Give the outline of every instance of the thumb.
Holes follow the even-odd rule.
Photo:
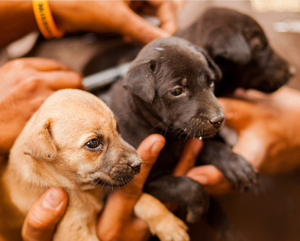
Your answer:
[[[141,17],[129,8],[127,8],[123,13],[124,17],[123,15],[124,21],[126,18],[126,24],[122,25],[120,29],[119,30],[122,34],[126,36],[136,40],[142,43],[142,44],[146,44],[157,38],[165,37],[169,37],[171,35],[170,34],[163,30],[159,28],[154,26],[146,20]]]
[[[46,191],[38,201],[31,209],[28,214],[25,220],[22,230],[22,236],[24,240],[37,241],[48,241],[52,240],[53,233],[56,225],[64,213],[67,205],[67,196],[66,192],[61,189],[52,187]]]

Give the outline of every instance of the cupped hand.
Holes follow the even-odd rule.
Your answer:
[[[100,240],[105,241],[112,240],[121,241],[134,240],[139,241],[146,240],[150,237],[150,233],[146,223],[134,216],[133,211],[134,206],[142,193],[143,186],[146,179],[161,150],[164,146],[165,140],[161,135],[151,135],[142,142],[137,150],[143,161],[141,171],[133,180],[133,181],[124,187],[115,190],[110,194],[105,207],[99,218],[98,227],[98,233]],[[49,188],[31,209],[27,216],[22,229],[22,236],[25,241],[51,241],[57,224],[64,213],[67,206],[67,196],[66,192],[58,188]]]
[[[82,86],[82,80],[79,74],[71,70],[64,64],[54,60],[39,58],[25,58],[8,62],[0,68],[0,151],[0,155],[6,155],[20,132],[33,113],[37,110],[47,97],[51,95],[54,91],[65,88],[78,88]]]
[[[150,232],[147,226],[146,222],[134,216],[133,209],[140,196],[142,193],[143,187],[149,173],[159,154],[165,143],[165,139],[161,135],[155,134],[148,137],[142,142],[137,150],[143,162],[142,163],[141,172],[126,186],[116,190],[111,193],[104,209],[99,219],[98,226],[98,235],[100,240],[105,241],[109,241],[113,240],[120,241],[136,240],[137,241],[148,240],[150,236]]]

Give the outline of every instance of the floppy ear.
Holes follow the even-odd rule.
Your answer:
[[[215,81],[218,82],[222,79],[222,73],[220,69],[215,63],[205,50],[202,48],[200,48],[194,45],[190,45],[190,49],[191,48],[196,51],[202,54],[203,54],[206,59],[208,63],[209,69],[210,67],[213,71],[215,75]]]
[[[50,161],[55,159],[56,154],[57,150],[54,144],[53,139],[51,136],[51,121],[52,120],[48,119],[46,120],[41,123],[28,135],[26,140],[25,140],[23,148],[24,148],[24,154],[29,155],[37,159]]]
[[[213,59],[220,58],[226,59],[239,65],[244,65],[248,63],[251,59],[251,51],[249,45],[244,37],[241,33],[228,33],[219,38],[216,38],[210,46],[210,52]]]
[[[145,101],[149,103],[153,101],[155,96],[155,91],[154,74],[155,64],[157,64],[153,61],[149,61],[151,62],[141,64],[137,64],[131,67],[127,73],[123,81],[123,87],[129,91],[133,94],[139,97]]]
[[[222,73],[220,69],[215,63],[212,59],[206,52],[206,51],[203,50],[201,51],[202,53],[205,57],[207,61],[209,66],[213,71],[215,75],[215,81],[217,82],[221,81],[222,77]]]

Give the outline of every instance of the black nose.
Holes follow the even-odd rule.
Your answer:
[[[133,170],[136,174],[140,172],[141,164],[140,162],[136,161],[133,162],[128,164]]]
[[[210,121],[210,123],[214,125],[215,127],[219,127],[223,122],[225,118],[224,117],[222,114],[221,116],[217,116],[212,118]]]

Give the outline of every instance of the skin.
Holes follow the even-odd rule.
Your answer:
[[[175,2],[171,1],[156,1],[152,0],[146,1],[91,1],[68,0],[64,1],[49,1],[50,9],[57,27],[66,32],[89,31],[100,33],[112,32],[120,34],[129,40],[134,40],[145,44],[159,37],[166,37],[173,34],[177,30],[176,17],[176,11],[182,5],[182,1]],[[21,37],[33,31],[38,29],[34,15],[31,1],[27,0],[25,1],[2,1],[0,9],[0,23],[1,21],[0,32],[7,33],[0,38],[0,48]],[[138,13],[145,13],[157,16],[161,22],[161,27],[155,27],[138,15]],[[22,19],[22,21],[17,20]]]

